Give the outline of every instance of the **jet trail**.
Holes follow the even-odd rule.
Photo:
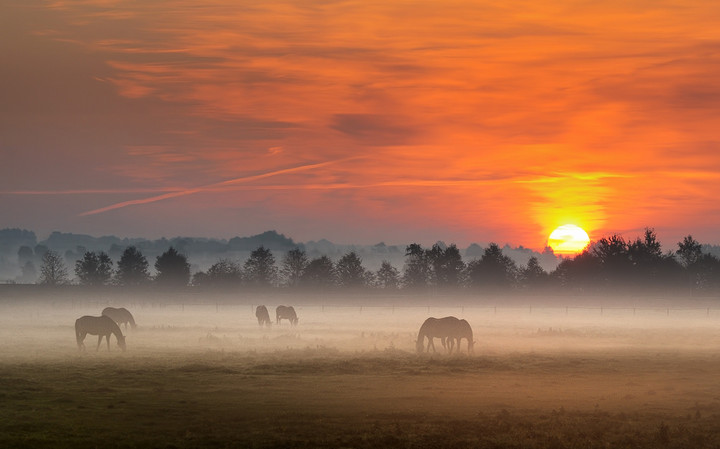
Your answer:
[[[129,206],[151,203],[171,198],[189,195],[205,191],[211,191],[221,187],[230,186],[234,184],[245,183],[279,175],[310,170],[353,159],[358,159],[358,157],[352,157],[338,160],[300,166],[283,169],[257,175],[242,177],[179,191],[167,193],[143,199],[131,200],[113,204],[108,206],[84,212],[78,216],[87,216],[94,215]]]

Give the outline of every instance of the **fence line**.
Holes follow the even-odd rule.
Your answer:
[[[483,305],[404,305],[391,304],[387,305],[365,304],[334,304],[321,303],[317,304],[299,304],[294,307],[299,310],[319,309],[321,313],[335,311],[355,311],[360,314],[382,310],[389,310],[391,314],[405,310],[425,311],[429,314],[440,312],[455,311],[460,314],[490,311],[495,315],[514,311],[529,315],[540,315],[551,312],[563,312],[567,316],[578,311],[596,311],[599,316],[617,316],[617,312],[632,312],[632,316],[645,315],[649,312],[666,316],[677,315],[683,312],[703,313],[707,317],[720,315],[720,307],[711,307],[627,306],[584,306],[580,305],[566,306],[547,306],[527,305],[523,306],[503,305],[499,306]],[[170,302],[136,301],[125,305],[129,307],[143,309],[148,308],[152,309],[179,308],[183,312],[190,312],[193,307],[214,308],[217,314],[227,310],[247,308],[253,315],[258,304],[230,304],[218,302]],[[53,307],[65,307],[69,304],[72,309],[81,308],[86,308],[90,305],[101,307],[111,305],[111,301],[103,300],[74,300],[69,303],[63,302],[53,303]]]

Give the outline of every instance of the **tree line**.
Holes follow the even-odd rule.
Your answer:
[[[436,244],[427,249],[414,242],[406,247],[404,264],[401,270],[385,260],[376,272],[364,268],[361,257],[351,250],[335,262],[325,255],[310,259],[302,248],[287,250],[279,262],[265,246],[257,247],[243,263],[228,259],[220,259],[208,269],[191,274],[187,257],[172,247],[157,257],[154,264],[155,274],[151,276],[147,259],[135,246],[129,246],[123,252],[116,265],[106,253],[88,251],[74,264],[78,284],[91,286],[110,285],[130,286],[153,285],[176,287],[193,286],[207,288],[285,288],[326,290],[337,289],[358,289],[462,291],[478,291],[497,292],[517,290],[536,291],[560,289],[578,292],[610,292],[629,289],[688,292],[720,291],[720,259],[711,254],[703,252],[702,245],[689,235],[677,244],[677,249],[663,253],[654,229],[647,228],[642,237],[627,241],[617,233],[594,242],[574,258],[565,258],[550,274],[541,267],[536,257],[531,257],[526,265],[519,266],[494,243],[489,244],[479,257],[465,263],[456,245]],[[38,284],[57,285],[70,283],[68,270],[59,254],[50,250],[43,257]]]

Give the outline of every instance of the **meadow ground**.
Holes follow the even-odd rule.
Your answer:
[[[720,312],[715,310],[589,309],[538,308],[344,307],[298,306],[300,324],[293,329],[288,323],[259,328],[249,305],[148,305],[138,301],[131,308],[139,328],[127,330],[128,352],[120,352],[113,337],[109,353],[104,344],[95,352],[96,337],[88,336],[86,353],[77,351],[73,329],[74,319],[84,314],[99,315],[98,304],[3,304],[0,308],[0,447],[321,447],[392,448],[482,447],[495,448],[720,447]],[[414,340],[421,322],[430,316],[462,315],[472,324],[477,343],[473,355],[416,354]]]

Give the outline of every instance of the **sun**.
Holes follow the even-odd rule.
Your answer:
[[[572,224],[568,224],[557,227],[551,234],[548,239],[548,246],[550,246],[555,254],[564,255],[573,255],[579,253],[587,246],[590,241],[588,234],[581,228]]]

